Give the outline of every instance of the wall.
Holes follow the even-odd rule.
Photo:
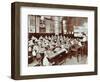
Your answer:
[[[15,0],[2,0],[0,2],[0,11],[1,9],[0,16],[0,82],[4,81],[7,82],[17,82],[14,80],[10,79],[10,73],[11,67],[10,69],[11,63],[11,2],[14,2]],[[99,9],[98,16],[99,14],[98,18],[98,22],[100,22],[100,1],[98,0],[16,0],[16,1],[34,2],[43,3],[61,4],[76,5],[81,5],[94,6],[98,6]],[[91,81],[100,82],[100,71],[99,71],[99,75],[95,76],[97,75],[91,76],[87,76],[71,77],[56,78],[48,79],[41,79],[33,80],[29,80],[29,82],[38,82],[42,81],[46,82],[49,81],[47,82],[58,81],[59,79],[59,82],[61,81],[63,82],[67,82],[65,81],[70,82],[68,81],[73,82],[86,82]],[[100,33],[100,28],[98,28],[98,36]],[[99,56],[97,57],[100,58],[100,50],[98,53]],[[98,39],[98,42],[100,42],[100,36]],[[27,82],[27,80],[23,80],[23,82]],[[100,47],[100,46],[98,46],[98,50]],[[100,69],[100,63],[99,65],[99,69]],[[100,43],[97,44],[100,45]],[[98,61],[99,63],[100,61],[100,60]],[[99,24],[98,27],[100,26]]]

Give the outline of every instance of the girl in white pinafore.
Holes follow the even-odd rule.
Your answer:
[[[43,62],[44,67],[45,66],[49,66],[49,62],[47,58],[48,56],[46,52],[46,50],[44,55]]]

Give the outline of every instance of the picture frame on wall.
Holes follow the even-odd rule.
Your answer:
[[[97,73],[97,22],[97,7],[87,6],[66,5],[56,4],[49,4],[37,3],[19,2],[15,2],[11,4],[11,78],[16,80],[25,79],[49,78],[62,77],[77,76],[92,75],[96,75]]]

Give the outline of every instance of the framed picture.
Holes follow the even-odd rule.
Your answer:
[[[19,2],[15,2],[11,4],[12,13],[11,14],[11,27],[12,33],[11,35],[12,39],[11,41],[12,45],[11,66],[11,76],[12,78],[17,80],[22,79],[26,79],[47,78],[62,77],[75,76],[92,75],[96,75],[97,73],[97,7],[85,6],[65,5],[51,4],[31,3]]]

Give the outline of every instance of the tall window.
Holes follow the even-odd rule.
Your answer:
[[[40,29],[40,33],[45,33],[46,31],[45,19],[44,16],[41,16],[40,19],[40,24],[39,25]]]
[[[30,33],[35,33],[35,27],[36,29],[35,25],[36,27],[35,22],[36,24],[35,20],[35,16],[31,15],[28,15],[28,29]]]

